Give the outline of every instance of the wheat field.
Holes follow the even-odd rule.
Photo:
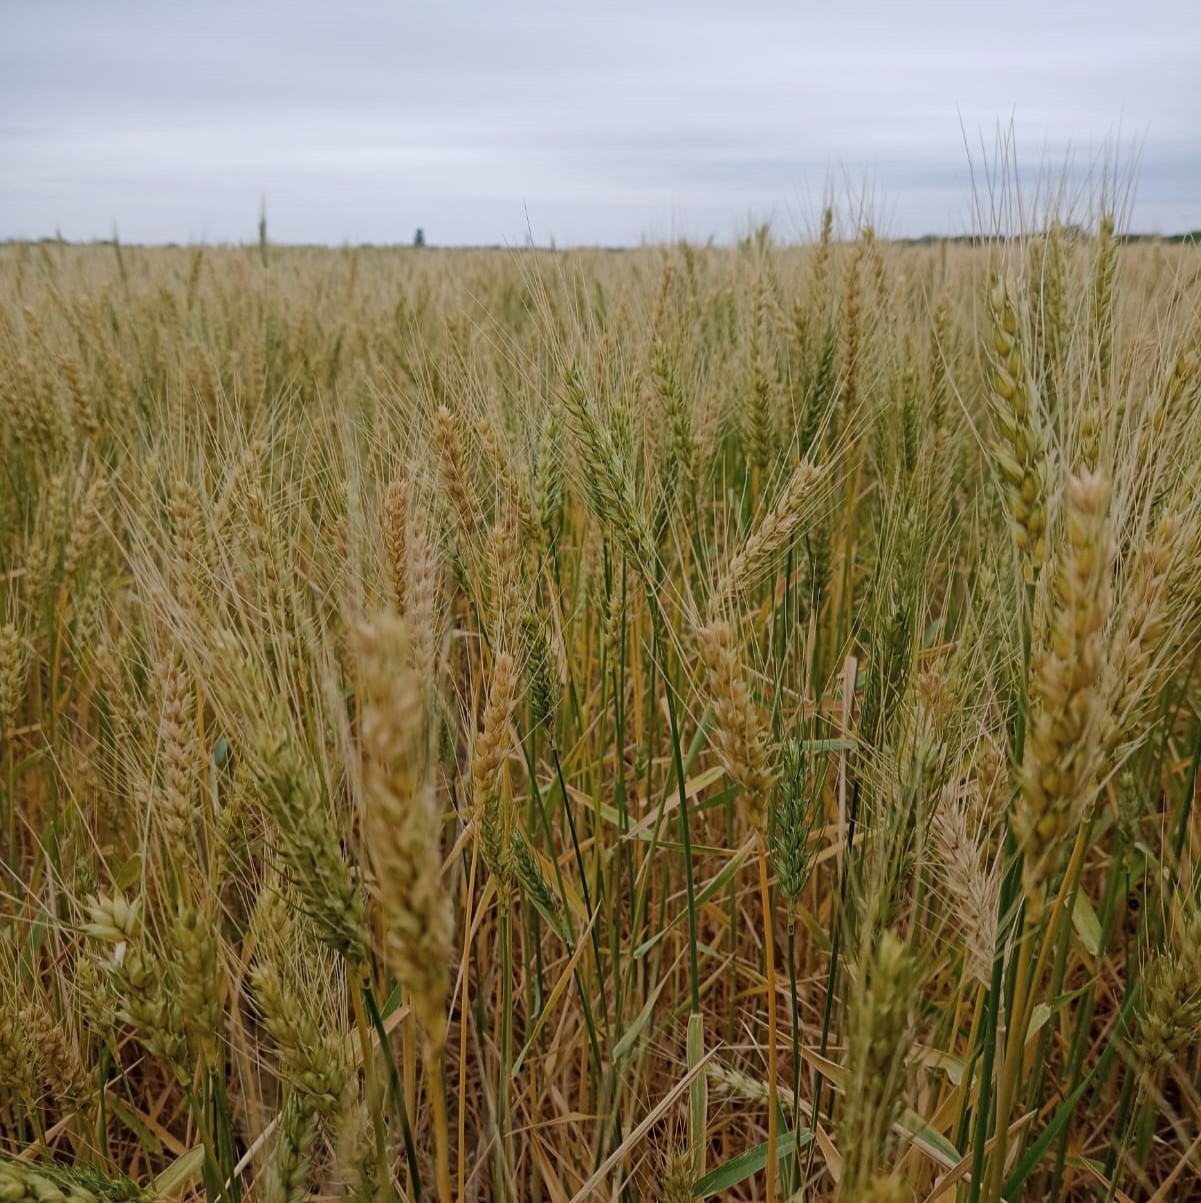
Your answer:
[[[1024,236],[901,246],[830,210],[810,245],[780,245],[762,228],[736,246],[569,252],[29,245],[0,246],[0,1143],[0,1200],[676,1202],[695,1198],[869,1202],[1201,1198],[1201,824],[1194,801],[1201,750],[1201,250],[1121,239],[1112,220],[1031,223]]]

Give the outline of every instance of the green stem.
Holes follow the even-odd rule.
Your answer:
[[[700,1013],[698,931],[689,812],[686,783],[673,688],[666,670],[666,643],[658,600],[652,594],[649,599],[653,626],[656,655],[662,657],[662,676],[664,681],[675,772],[678,785],[681,841],[683,846],[688,925],[691,1011],[695,1014]]]
[[[372,1116],[378,1166],[381,1181],[390,1182],[391,1178],[387,1146],[387,1136],[383,1117],[382,1104],[375,1069],[375,1059],[364,1009],[363,998],[353,980],[350,986],[351,1002],[360,1043],[365,1089]],[[367,973],[364,967],[361,971],[361,978],[366,981]],[[386,1042],[381,1034],[381,1050],[387,1047]]]
[[[789,976],[791,1014],[792,1090],[793,1098],[792,1131],[797,1132],[800,1126],[800,1086],[799,995],[796,969],[795,926],[794,908],[790,903],[787,926],[787,952]],[[794,1148],[793,1158],[798,1179],[801,1171],[800,1148]]]
[[[1004,951],[1009,932],[1008,923],[1012,908],[1018,903],[1021,867],[1012,833],[1007,830],[1005,841],[1006,868],[998,901],[998,922],[993,967],[986,1005],[984,1026],[980,1036],[983,1052],[974,1136],[969,1203],[979,1203],[983,1187],[985,1154],[989,1132],[998,1027],[1004,983]],[[1015,721],[1014,760],[1019,766],[1024,756],[1032,643],[1032,622],[1035,586],[1027,582],[1024,593],[1025,604],[1022,616],[1022,648],[1023,666],[1019,684],[1018,708]]]
[[[511,1201],[515,1166],[513,1155],[510,1105],[511,1093],[513,1025],[512,1018],[512,1001],[513,957],[511,922],[511,891],[508,884],[498,882],[499,902],[498,933],[500,946],[502,987],[500,1050],[500,1072],[497,1095],[497,1115],[499,1148],[498,1197]]]
[[[404,1097],[403,1084],[391,1053],[390,1043],[373,989],[368,982],[363,988],[361,1002],[356,1003],[356,1015],[365,1007],[384,1055],[384,1061],[389,1083],[389,1093],[400,1123],[415,1203],[420,1203],[423,1195],[415,1145]],[[385,1161],[384,1170],[384,1180],[388,1185],[389,1196],[395,1197],[390,1168]]]
[[[833,927],[820,1041],[820,1052],[823,1058],[828,1050],[840,958],[843,921],[851,872],[850,860],[853,847],[860,793],[860,785],[857,778],[852,787],[851,799],[848,815],[845,854],[839,889],[839,904],[833,918]],[[824,1077],[819,1071],[815,1076],[813,1103],[813,1121],[816,1128],[821,1113]],[[812,1173],[816,1142],[810,1144],[807,1161],[806,1178]],[[831,1092],[831,1106],[834,1100]]]

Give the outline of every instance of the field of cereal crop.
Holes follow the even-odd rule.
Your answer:
[[[1194,245],[1122,241],[1108,217],[980,243],[891,244],[828,213],[811,246],[777,245],[765,228],[728,250],[680,244],[625,252],[79,247],[51,242],[0,246],[0,1200],[567,1201],[1167,1199],[1201,1198],[1201,822],[1195,802],[1201,747],[1201,251]]]

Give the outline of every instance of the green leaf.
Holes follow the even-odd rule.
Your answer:
[[[396,983],[388,995],[383,1001],[380,1007],[380,1015],[381,1019],[385,1019],[398,1009],[401,1004],[403,997],[403,992],[400,984]]]
[[[136,1134],[144,1150],[156,1156],[161,1154],[162,1146],[156,1134],[144,1124],[136,1110],[129,1106],[117,1095],[113,1094],[108,1099],[109,1105],[121,1121]]]
[[[749,1150],[732,1158],[701,1178],[693,1187],[693,1197],[700,1198],[727,1191],[766,1167],[767,1159],[767,1142],[763,1142]],[[797,1147],[803,1147],[813,1140],[813,1132],[801,1128],[798,1133],[787,1132],[781,1135],[777,1142],[777,1161],[792,1154]]]
[[[1089,987],[1085,986],[1057,996],[1049,1002],[1040,1002],[1032,1009],[1030,1023],[1026,1035],[1027,1043],[1044,1026],[1052,1016],[1058,1012],[1068,1003],[1078,998]]]
[[[171,1195],[180,1187],[194,1180],[202,1168],[204,1161],[204,1146],[196,1145],[180,1156],[153,1180],[150,1189],[151,1196],[156,1199]]]
[[[727,863],[710,882],[697,893],[695,902],[698,907],[723,888],[745,861],[745,854],[741,852],[729,859]],[[681,911],[655,935],[638,946],[633,953],[634,959],[639,959],[645,956],[672,928],[686,917],[687,909]]]
[[[142,860],[140,855],[135,853],[119,866],[114,873],[114,884],[122,891],[128,890],[141,880],[142,872]]]
[[[1051,1016],[1053,1008],[1044,1002],[1040,1002],[1032,1009],[1030,1023],[1026,1035],[1027,1043],[1044,1026]]]
[[[697,776],[686,781],[686,789],[688,796],[695,804],[699,804],[700,796],[712,785],[724,776],[724,769],[720,766],[713,766]],[[593,803],[589,802],[590,809],[595,809],[602,819],[614,826],[622,826],[624,821],[620,812],[615,806],[602,802]],[[643,826],[631,833],[633,838],[648,842],[654,840],[654,829],[649,826]],[[544,792],[548,800],[554,796],[562,797],[561,793],[556,782],[548,786]],[[717,795],[723,800],[734,791],[730,790]]]
[[[19,944],[18,976],[20,981],[29,980],[34,974],[38,956],[52,924],[50,914],[44,905],[39,906],[23,944]]]
[[[38,761],[42,759],[45,753],[45,749],[40,748],[31,753],[15,763],[13,770],[13,774],[14,778],[18,778],[34,766]]]
[[[689,1142],[694,1154],[703,1149],[706,1137],[708,1109],[708,1083],[705,1073],[695,1073],[689,1086]],[[704,1023],[702,1014],[698,1011],[690,1014],[687,1027],[686,1042],[687,1067],[691,1073],[704,1063]]]
[[[1082,890],[1077,889],[1073,909],[1072,918],[1073,926],[1085,949],[1093,957],[1098,956],[1101,950],[1102,934],[1100,922],[1092,905]]]
[[[622,1036],[613,1049],[612,1056],[614,1061],[620,1061],[632,1048],[652,1014],[656,1003],[668,978],[664,977],[650,994],[645,1004],[635,1019],[626,1029]]]
[[[908,1133],[914,1144],[935,1160],[940,1162],[947,1169],[952,1169],[961,1161],[962,1155],[948,1139],[935,1130],[913,1111],[905,1109],[897,1121],[901,1128]]]
[[[859,747],[858,740],[847,738],[828,738],[826,739],[794,740],[788,742],[792,747],[807,753],[825,753],[847,751],[854,751]]]
[[[1067,1097],[1036,1141],[1028,1148],[1005,1185],[1003,1193],[1005,1198],[1017,1198],[1020,1189],[1072,1115],[1076,1106],[1086,1091],[1096,1070],[1096,1064],[1072,1094]]]

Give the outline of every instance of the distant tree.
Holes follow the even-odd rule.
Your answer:
[[[258,228],[259,251],[262,265],[267,267],[268,257],[267,219],[264,196],[261,202],[260,216]]]
[[[413,246],[420,249],[426,245],[424,232],[423,228],[418,227],[415,233],[413,241]]]

